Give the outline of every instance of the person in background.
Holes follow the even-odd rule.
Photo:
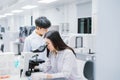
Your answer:
[[[38,18],[35,20],[36,29],[35,27],[35,30],[31,33],[33,34],[31,34],[27,37],[25,39],[24,43],[23,52],[31,52],[39,48],[40,46],[45,44],[45,42],[43,38],[43,36],[48,30],[48,29],[51,25],[51,24],[50,20],[43,16]],[[46,49],[44,52],[39,54],[39,58],[45,60],[47,58],[46,55]]]
[[[4,48],[3,37],[1,35],[0,40],[0,53],[4,52]]]
[[[60,35],[58,31],[48,31],[44,36],[46,43],[49,55],[48,53],[48,61],[44,63],[43,63],[42,67],[43,71],[43,73],[32,73],[31,77],[32,77],[33,80],[39,80],[41,78],[45,78],[49,80],[57,80],[55,79],[60,80],[77,80],[77,70],[76,55],[73,49],[65,44]]]

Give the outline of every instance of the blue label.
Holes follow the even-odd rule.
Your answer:
[[[15,68],[18,68],[20,63],[19,62],[18,60],[14,62],[16,63],[14,64]]]

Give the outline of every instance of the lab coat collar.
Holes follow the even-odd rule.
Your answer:
[[[42,39],[44,35],[42,36],[38,35],[35,30],[34,30],[32,34],[32,36],[37,37],[41,37]]]

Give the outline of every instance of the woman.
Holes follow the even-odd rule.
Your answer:
[[[43,76],[47,78],[48,79],[63,78],[66,80],[66,79],[69,80],[77,80],[77,67],[75,53],[73,49],[66,45],[60,36],[59,32],[57,31],[48,31],[45,35],[44,37],[47,45],[49,55],[48,53],[48,60],[49,58],[48,62],[45,63],[43,67],[44,73],[45,71],[45,74],[33,74],[32,77],[37,77],[39,76],[40,78],[40,76],[43,77]],[[57,79],[60,80],[62,79]],[[39,75],[37,76],[35,75]]]

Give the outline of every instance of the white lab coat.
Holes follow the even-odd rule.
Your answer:
[[[45,63],[42,65],[44,72],[50,73],[53,77],[54,78],[65,78],[67,80],[78,80],[77,77],[78,76],[77,69],[77,65],[76,58],[72,51],[68,49],[65,50],[59,51],[58,50],[58,54],[55,56],[54,54],[50,54],[49,60]],[[38,76],[40,76],[39,73]]]
[[[24,52],[30,52],[39,48],[40,46],[45,44],[45,42],[43,38],[44,37],[39,36],[35,31],[35,29],[30,36],[29,34],[28,38],[27,36],[24,43],[23,53]],[[46,51],[46,49],[44,52],[40,52],[39,56],[39,60],[40,59],[46,60],[47,59],[46,54],[47,54]]]

